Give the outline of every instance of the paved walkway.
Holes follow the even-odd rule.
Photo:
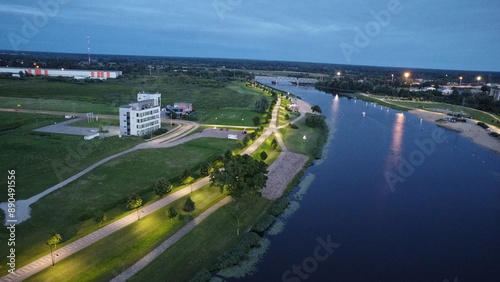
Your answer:
[[[120,282],[125,281],[129,279],[144,268],[155,259],[183,237],[198,225],[205,219],[210,215],[221,207],[227,204],[232,201],[232,197],[227,197],[222,200],[208,209],[190,222],[172,236],[165,241],[159,246],[153,250],[136,263],[110,281],[113,282]]]

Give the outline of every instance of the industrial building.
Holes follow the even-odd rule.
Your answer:
[[[77,79],[84,79],[88,78],[93,79],[101,79],[116,78],[122,75],[122,71],[104,70],[83,70],[61,69],[54,69],[32,68],[5,67],[0,67],[0,73],[10,73],[14,76],[19,76],[20,72],[29,74],[33,75],[57,77],[71,77]]]
[[[120,134],[124,136],[141,136],[154,133],[153,132],[161,128],[161,93],[148,93],[142,92],[137,94],[137,102],[127,105],[121,106],[119,110],[120,128]]]

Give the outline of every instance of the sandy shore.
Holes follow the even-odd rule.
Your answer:
[[[478,126],[477,123],[479,121],[467,119],[467,123],[457,122],[458,123],[447,122],[436,122],[437,120],[450,118],[448,115],[439,113],[422,110],[410,110],[409,113],[413,114],[422,119],[431,122],[448,129],[460,132],[461,135],[466,137],[470,139],[474,142],[486,148],[496,152],[500,154],[500,140],[489,135],[489,132]],[[500,134],[500,129],[493,126],[490,126],[491,131],[496,132]]]

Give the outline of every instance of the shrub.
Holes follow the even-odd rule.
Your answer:
[[[307,117],[305,121],[306,125],[313,128],[325,128],[326,126],[325,119],[323,116],[315,115],[311,115]]]
[[[168,132],[168,130],[163,128],[161,128],[159,129],[154,132],[153,131],[153,135],[158,136],[164,134]]]
[[[210,280],[211,276],[210,272],[206,269],[203,269],[194,276],[190,281],[191,282],[206,282]]]
[[[491,136],[496,138],[500,137],[500,134],[499,134],[495,132],[491,132],[490,134]]]
[[[266,152],[264,151],[263,150],[260,154],[260,159],[261,157],[262,161],[265,161],[266,160],[268,156]]]
[[[293,129],[298,129],[299,127],[295,124],[289,123],[289,126]]]
[[[284,197],[277,199],[271,206],[268,211],[268,215],[269,214],[273,216],[277,216],[281,214],[288,206],[290,202],[288,198]]]
[[[489,126],[482,122],[479,122],[476,124],[484,129],[488,129],[489,127]]]
[[[274,217],[276,216],[268,215],[264,215],[255,225],[252,230],[260,234],[264,233],[274,222],[276,218]]]
[[[226,252],[217,258],[217,262],[215,266],[217,270],[226,268],[231,267],[238,264],[242,260],[246,259],[246,254],[253,248],[259,246],[259,242],[261,237],[257,234],[253,232],[248,232],[250,233],[245,234],[235,247],[234,247],[228,252]]]
[[[285,120],[289,120],[290,118],[289,114],[285,114],[284,116]]]

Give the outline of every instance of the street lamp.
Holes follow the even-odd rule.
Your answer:
[[[462,84],[463,77],[461,76],[459,77],[460,81],[460,87]]]
[[[406,79],[406,85],[408,83],[408,79],[410,75],[409,71],[408,73],[407,71],[404,75]]]
[[[482,77],[480,76],[477,77],[478,85],[479,85],[482,79]]]
[[[337,72],[337,76],[340,77],[341,76],[341,72]]]
[[[394,74],[391,74],[392,80],[393,83],[394,81]]]

